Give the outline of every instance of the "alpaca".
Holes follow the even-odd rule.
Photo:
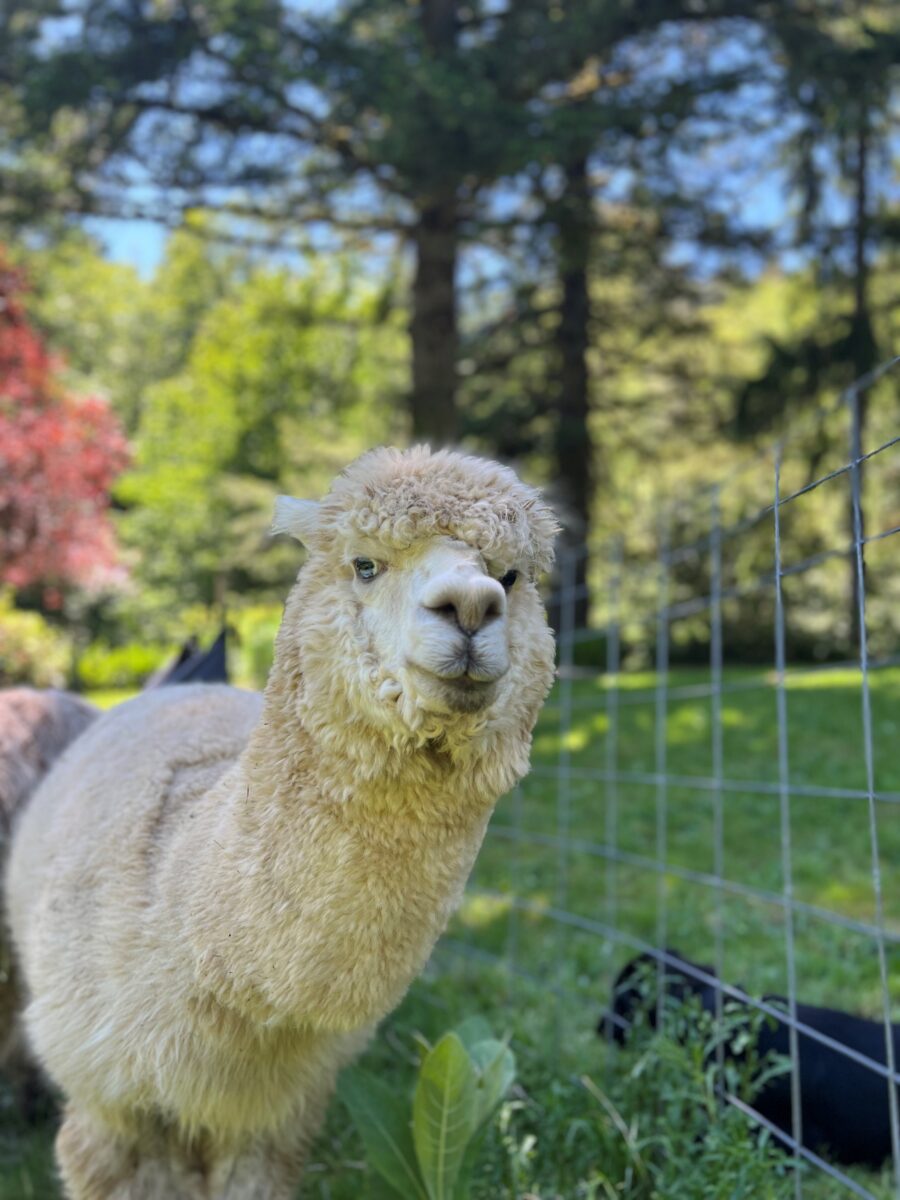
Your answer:
[[[41,779],[68,746],[98,715],[97,709],[73,694],[61,691],[17,687],[0,690],[0,866],[5,859],[13,821]],[[27,1112],[33,1109],[41,1097],[42,1087],[40,1076],[31,1062],[19,1033],[17,1016],[20,1005],[20,989],[15,962],[4,930],[0,927],[0,1055],[5,1073],[17,1096],[19,1107]]]
[[[6,836],[20,806],[59,755],[98,716],[98,709],[71,693],[53,690],[42,691],[26,687],[0,689],[0,822]]]
[[[538,496],[507,468],[453,452],[374,450],[344,470],[321,503],[281,499],[275,527],[302,540],[309,554],[286,604],[264,697],[217,684],[146,692],[101,718],[39,789],[15,833],[6,893],[11,925],[31,997],[25,1017],[32,1044],[68,1102],[57,1142],[58,1163],[70,1200],[289,1200],[341,1067],[354,1058],[421,969],[459,899],[496,800],[527,771],[532,727],[554,676],[553,641],[534,580],[551,563],[556,521]]]

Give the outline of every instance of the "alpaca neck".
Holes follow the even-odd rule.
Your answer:
[[[498,792],[494,772],[479,765],[482,755],[471,755],[470,770],[461,773],[458,760],[438,745],[396,744],[347,712],[337,724],[346,736],[336,738],[333,708],[327,735],[303,715],[309,711],[297,676],[283,661],[272,671],[262,718],[239,764],[227,817],[227,836],[242,867],[234,901],[216,922],[224,933],[216,952],[233,995],[223,998],[268,1022],[289,1019],[332,1030],[354,1029],[375,1022],[395,1005],[426,960],[462,893]],[[234,936],[238,924],[246,936]]]

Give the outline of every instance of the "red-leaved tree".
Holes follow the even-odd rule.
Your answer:
[[[16,589],[41,586],[46,604],[59,603],[62,590],[74,586],[96,588],[116,582],[122,576],[109,509],[110,486],[128,462],[127,443],[117,418],[100,396],[73,396],[59,381],[60,361],[49,353],[40,335],[29,322],[22,299],[26,285],[20,272],[10,266],[0,250],[0,582]]]

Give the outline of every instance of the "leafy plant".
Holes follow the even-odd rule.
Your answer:
[[[69,639],[45,620],[39,613],[20,610],[15,607],[11,589],[0,587],[0,686],[8,686],[22,682],[41,687],[63,686],[72,652]]]
[[[341,1077],[338,1090],[364,1142],[370,1164],[382,1179],[380,1195],[415,1200],[467,1200],[470,1194],[470,1180],[482,1136],[515,1077],[515,1059],[506,1042],[495,1039],[483,1018],[471,1018],[426,1049],[411,1102],[370,1073],[356,1067]]]
[[[128,461],[128,448],[118,419],[101,396],[75,396],[63,386],[60,365],[27,315],[24,301],[25,283],[20,272],[12,268],[0,247],[0,514],[0,582],[17,590],[40,586],[46,608],[62,607],[61,587],[82,586],[92,588],[121,583],[125,573],[118,559],[114,533],[109,514],[109,491]]]
[[[78,678],[82,687],[89,690],[95,689],[141,687],[149,676],[172,656],[176,648],[171,645],[148,644],[144,642],[132,642],[119,646],[109,646],[97,640],[85,649],[78,661]]]

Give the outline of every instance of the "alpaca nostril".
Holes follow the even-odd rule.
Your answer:
[[[471,637],[477,633],[486,625],[502,617],[506,611],[506,595],[498,581],[485,576],[467,572],[456,571],[445,573],[432,581],[423,593],[420,602],[424,610],[433,618],[438,618]]]
[[[490,620],[498,618],[503,615],[503,603],[497,598],[492,598],[489,602],[482,619],[482,624],[486,624]]]
[[[425,605],[426,609],[436,615],[445,619],[451,624],[459,629],[468,636],[476,631],[468,627],[461,617],[456,605],[452,602],[443,602],[445,603],[434,605]]]
[[[503,599],[495,596],[471,595],[460,596],[457,600],[442,598],[442,602],[425,605],[426,610],[446,620],[454,625],[470,638],[487,624],[503,615],[504,607]]]

